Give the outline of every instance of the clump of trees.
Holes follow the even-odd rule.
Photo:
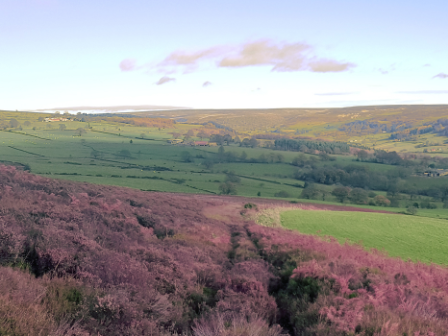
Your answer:
[[[333,154],[350,153],[350,147],[348,144],[340,142],[313,141],[308,140],[296,139],[290,139],[285,138],[281,139],[275,139],[275,148],[280,150],[297,151],[307,153],[321,152],[322,153]]]

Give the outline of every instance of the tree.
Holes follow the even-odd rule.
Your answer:
[[[253,138],[252,137],[249,141],[250,148],[251,147],[253,148],[258,147],[258,143],[257,139]]]
[[[390,206],[391,203],[389,199],[384,196],[380,195],[378,195],[374,197],[374,201],[376,205],[381,206]]]
[[[227,143],[227,145],[231,144],[229,143],[232,142],[232,138],[230,134],[225,134],[223,137],[223,142]]]
[[[66,130],[66,125],[64,124],[60,124],[59,126],[59,130],[63,131]]]
[[[25,126],[27,127],[31,125],[31,122],[29,121],[25,121],[24,123],[24,127]]]
[[[202,140],[204,139],[202,138],[207,138],[208,136],[208,134],[201,130],[201,131],[198,132],[196,136]]]
[[[173,132],[172,134],[174,139],[178,139],[181,135],[181,134],[177,132]]]
[[[99,151],[95,150],[92,150],[91,154],[89,155],[95,159],[101,158],[103,157],[103,153]]]
[[[205,160],[204,160],[202,164],[208,169],[209,169],[213,168],[214,164],[214,161],[211,159],[207,159]]]
[[[243,162],[245,162],[247,159],[247,153],[244,151],[243,151],[240,156],[240,160]]]
[[[342,203],[346,200],[347,200],[350,194],[350,188],[346,187],[337,187],[331,192],[334,197],[335,197]]]
[[[133,140],[132,139],[129,141],[131,145],[132,143],[133,145]]]
[[[248,138],[244,138],[240,143],[240,147],[250,147],[250,139]]]
[[[122,150],[118,152],[118,156],[124,159],[131,158],[131,154],[129,150],[125,149]]]
[[[218,149],[218,156],[220,160],[222,160],[224,156],[225,150],[223,146],[221,145]]]
[[[9,123],[11,128],[17,128],[21,125],[19,123],[16,119],[12,118],[14,119],[10,119]]]
[[[215,142],[217,144],[222,146],[223,142],[224,142],[223,137],[222,135],[218,134],[214,134],[210,136],[210,142]]]
[[[349,197],[351,202],[357,204],[367,204],[368,200],[368,192],[365,190],[361,188],[353,188],[355,189],[351,190]]]
[[[236,184],[240,183],[242,179],[233,172],[228,172],[226,175],[225,182],[230,182]]]
[[[191,130],[188,130],[185,134],[186,139],[187,137],[190,138],[194,136],[194,134],[193,130],[189,129]]]
[[[307,199],[316,199],[319,195],[319,191],[315,188],[313,184],[312,184],[308,187],[303,189],[301,194],[300,197],[300,198]]]
[[[181,160],[184,162],[188,163],[193,161],[193,159],[191,153],[187,151],[185,151],[181,153]]]
[[[369,154],[364,150],[360,150],[357,154],[357,156],[360,161],[364,161],[368,158]]]
[[[77,130],[76,128],[75,134],[78,134],[76,135],[81,136],[86,133],[86,130],[83,128],[78,128]]]
[[[412,206],[408,206],[406,210],[407,213],[411,215],[416,215],[418,211],[418,209],[416,207]]]
[[[55,116],[59,116],[60,114],[60,112],[58,111],[56,111],[54,112]]]
[[[220,194],[227,195],[236,195],[237,192],[234,184],[230,182],[225,182],[221,184],[220,184],[219,188]]]

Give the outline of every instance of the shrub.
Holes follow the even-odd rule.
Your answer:
[[[437,209],[437,205],[434,203],[427,201],[422,201],[420,205],[420,208],[429,209]]]
[[[238,176],[233,172],[228,172],[226,173],[225,182],[228,182],[238,184],[241,182],[241,178]]]
[[[342,203],[346,200],[347,200],[350,194],[350,188],[346,187],[337,187],[331,192],[334,197],[335,197]]]
[[[368,200],[368,193],[366,190],[359,188],[354,188],[350,193],[349,198],[352,203],[359,204],[367,204]]]
[[[307,199],[316,199],[318,198],[320,193],[319,192],[318,190],[313,187],[315,186],[307,186],[307,188],[304,188],[301,193],[300,198]]]
[[[193,158],[190,152],[186,151],[183,151],[181,154],[181,159],[182,161],[187,163],[192,162],[193,162]]]
[[[245,209],[257,209],[257,205],[253,203],[246,203],[244,206]]]
[[[220,194],[227,195],[236,195],[237,191],[235,186],[233,183],[229,182],[223,182],[225,183],[221,183],[219,187]]]
[[[406,210],[407,212],[408,213],[412,215],[416,215],[418,211],[418,209],[412,206],[408,206]]]

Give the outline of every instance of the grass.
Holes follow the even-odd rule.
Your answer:
[[[260,148],[244,148],[233,145],[225,146],[225,150],[240,155],[245,152],[248,159],[261,157],[259,155],[280,154],[284,157],[284,163],[217,163],[208,170],[202,163],[205,159],[217,157],[218,147],[204,147],[196,148],[167,145],[166,140],[172,138],[172,132],[185,133],[188,129],[199,130],[201,125],[176,124],[173,129],[161,129],[153,127],[138,127],[131,125],[108,122],[67,122],[50,124],[37,121],[37,117],[47,115],[27,113],[0,112],[0,118],[7,121],[11,118],[16,118],[22,125],[22,130],[0,131],[0,162],[9,163],[13,162],[29,166],[33,173],[55,178],[109,185],[124,186],[146,190],[174,192],[215,194],[219,193],[219,186],[225,179],[224,171],[232,171],[241,177],[241,183],[236,185],[237,195],[251,197],[276,198],[275,194],[283,191],[291,195],[284,199],[288,201],[297,200],[302,191],[303,181],[294,180],[293,175],[297,168],[289,163],[300,153]],[[334,161],[317,161],[317,167],[337,164],[343,166],[351,164],[365,166],[374,171],[385,173],[397,168],[389,165],[355,161],[353,156],[337,155]],[[412,185],[424,188],[430,185],[438,186],[442,183],[448,183],[448,178],[432,179],[411,176],[407,181]],[[448,210],[438,209],[418,212],[422,216],[448,218]],[[327,195],[324,202],[320,200],[300,201],[333,204],[337,201],[333,196]],[[183,162],[181,158],[184,151],[190,152],[193,158],[192,162]],[[116,154],[124,149],[130,152],[131,158],[122,158]],[[316,185],[318,189],[330,192],[335,186]],[[96,159],[91,156],[93,150],[103,153],[102,159]],[[81,127],[88,131],[81,136],[75,135],[75,130]],[[389,210],[400,212],[404,208],[389,208]],[[59,130],[59,124],[64,124],[67,130]],[[401,207],[405,207],[410,201],[402,201]],[[384,195],[385,192],[378,191],[375,193]],[[25,121],[32,123],[24,127]],[[270,119],[274,115],[267,114]],[[143,133],[145,139],[140,138]],[[443,205],[438,203],[439,208]]]
[[[386,251],[390,256],[399,257],[405,260],[409,259],[426,263],[434,263],[448,265],[448,246],[446,242],[448,235],[448,224],[446,220],[404,215],[358,212],[352,212],[291,210],[281,213],[281,222],[283,227],[306,234],[335,237],[341,244],[347,240],[351,243],[359,243],[367,249],[373,248]]]

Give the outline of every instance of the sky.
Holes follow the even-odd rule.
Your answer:
[[[416,104],[448,104],[448,0],[417,0],[313,0],[120,0],[0,0],[0,109],[27,110],[76,106],[156,105],[203,108],[337,107],[367,105]]]

